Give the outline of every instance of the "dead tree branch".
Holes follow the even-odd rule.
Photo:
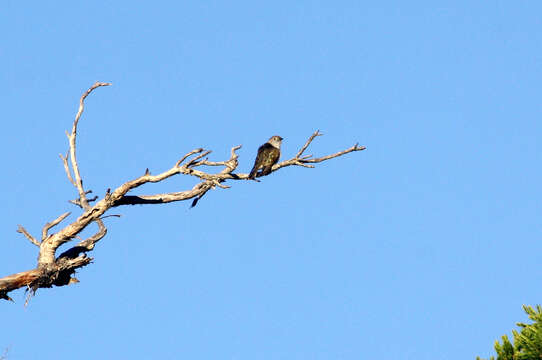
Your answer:
[[[113,190],[108,189],[102,199],[91,205],[98,197],[88,199],[87,195],[93,191],[84,189],[83,181],[77,160],[76,144],[78,125],[85,106],[84,102],[87,96],[96,88],[111,85],[107,83],[96,82],[80,98],[79,107],[70,133],[67,133],[69,148],[66,156],[60,155],[67,178],[76,189],[79,198],[69,201],[82,209],[82,213],[73,221],[56,232],[49,235],[50,230],[66,219],[70,215],[68,211],[43,226],[40,242],[19,225],[18,231],[39,248],[38,263],[37,268],[0,278],[0,299],[11,300],[8,293],[23,286],[30,290],[30,296],[39,288],[68,285],[79,281],[73,275],[77,269],[88,265],[93,259],[86,256],[107,233],[107,229],[103,222],[104,214],[111,209],[125,205],[161,204],[192,199],[192,207],[210,190],[217,188],[226,189],[231,186],[223,184],[229,180],[248,180],[248,173],[235,173],[239,164],[237,151],[241,148],[241,144],[231,148],[230,158],[223,161],[210,161],[207,157],[212,151],[201,148],[194,149],[183,156],[168,169],[156,175],[152,175],[147,168],[143,175],[128,181]],[[347,149],[317,158],[303,154],[315,138],[323,134],[316,130],[308,139],[293,158],[273,165],[272,172],[288,166],[314,167],[315,164],[353,152],[365,150],[364,146],[355,145]],[[145,184],[157,183],[176,175],[186,175],[195,177],[200,181],[190,189],[157,194],[127,195],[132,191]],[[81,239],[78,235],[93,222],[98,226],[96,233],[86,239]],[[78,243],[62,253],[57,258],[56,253],[59,247],[75,238],[80,239]],[[224,167],[218,172],[206,172],[207,168]]]
[[[30,242],[39,247],[40,245],[40,243],[26,230],[23,226],[19,225],[18,226],[17,232],[20,233],[22,233]]]
[[[72,213],[70,212],[66,212],[58,217],[54,220],[45,224],[42,230],[42,241],[44,241],[48,236],[48,231],[53,227],[57,225],[61,222]]]

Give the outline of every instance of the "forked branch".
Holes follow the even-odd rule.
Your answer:
[[[192,199],[192,207],[210,190],[217,188],[226,189],[231,187],[223,183],[230,181],[248,180],[248,173],[237,173],[240,145],[232,147],[229,159],[221,161],[209,161],[208,156],[212,151],[201,148],[195,149],[185,154],[168,169],[153,176],[148,169],[140,176],[124,183],[114,190],[108,189],[100,200],[91,205],[99,197],[87,198],[91,190],[85,190],[77,158],[76,144],[78,125],[84,109],[86,97],[96,88],[111,85],[107,83],[96,82],[80,97],[79,108],[74,120],[71,132],[67,133],[69,148],[66,155],[60,155],[67,178],[76,189],[79,198],[69,201],[82,209],[82,213],[74,220],[55,233],[49,234],[52,228],[58,225],[71,214],[66,212],[43,226],[40,242],[21,226],[17,230],[35,245],[39,247],[38,266],[34,269],[0,278],[0,299],[12,300],[7,294],[11,291],[26,286],[32,295],[39,288],[68,285],[79,281],[73,275],[78,268],[88,265],[93,260],[85,254],[92,251],[97,243],[108,233],[103,221],[105,213],[113,208],[125,205],[148,204],[161,204]],[[288,166],[314,167],[315,164],[353,152],[364,150],[364,146],[355,145],[347,149],[314,159],[311,155],[303,155],[314,139],[322,134],[317,130],[308,139],[293,158],[281,162],[272,166],[272,173]],[[187,175],[197,178],[198,182],[191,188],[164,193],[133,195],[126,195],[144,184],[160,182],[176,175]],[[81,239],[78,235],[92,223],[96,223],[98,228],[95,234],[86,239]],[[77,237],[80,241],[57,257],[56,253],[59,247]],[[215,167],[223,167],[219,172],[208,172]]]

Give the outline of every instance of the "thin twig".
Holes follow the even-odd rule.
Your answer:
[[[18,226],[17,232],[23,234],[30,242],[39,247],[40,245],[40,243],[26,230],[23,226],[19,225]]]
[[[202,148],[198,148],[200,149],[195,149],[190,152],[186,154],[179,160],[177,162],[175,165],[175,167],[177,167],[189,157],[195,154],[200,153],[205,150]]]
[[[75,181],[74,181],[69,168],[68,160],[69,154],[69,149],[68,152],[65,156],[61,154],[59,154],[60,158],[62,159],[64,168],[70,183],[76,187],[76,185]]]
[[[57,225],[67,217],[71,214],[71,212],[67,212],[63,214],[62,214],[54,220],[50,222],[46,223],[42,229],[42,241],[46,239],[48,236],[48,231],[53,227]]]
[[[299,158],[308,147],[315,137],[324,135],[318,131],[320,130],[316,130],[309,138],[303,146],[298,152],[295,157],[295,158]]]
[[[302,160],[301,161],[305,163],[317,163],[334,158],[344,155],[351,152],[364,150],[367,148],[364,146],[358,146],[358,143],[350,148],[342,151],[337,152],[333,154],[324,156],[319,158]]]
[[[199,164],[201,163],[197,161],[211,153],[213,151],[208,150],[200,154],[191,160],[186,166],[189,167],[193,167],[201,165]],[[206,161],[205,159],[204,161]]]
[[[78,198],[73,200],[69,200],[67,201],[81,208],[83,208],[83,205],[80,198]],[[97,200],[99,196],[95,196],[91,198],[87,198],[87,203],[89,203]],[[93,192],[91,191],[93,190],[88,190],[84,192],[87,195]]]
[[[202,166],[200,165],[209,166],[227,166],[227,161],[214,162],[212,161],[205,160],[203,161],[198,162],[197,166]]]

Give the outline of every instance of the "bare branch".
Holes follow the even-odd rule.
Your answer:
[[[308,147],[315,137],[324,135],[318,131],[320,130],[317,130],[311,135],[307,141],[303,146],[298,152],[295,157],[295,158],[299,158]]]
[[[53,227],[57,225],[67,217],[71,214],[71,212],[67,212],[63,214],[62,214],[54,220],[45,224],[42,230],[42,241],[46,239],[48,236],[48,231]]]
[[[161,204],[192,199],[192,208],[212,189],[227,189],[231,186],[224,184],[229,180],[248,180],[248,173],[235,173],[239,164],[237,152],[242,145],[232,147],[230,159],[221,161],[211,161],[207,157],[212,151],[201,148],[192,150],[180,158],[171,168],[153,176],[147,168],[144,174],[122,184],[113,190],[108,189],[102,199],[90,205],[97,197],[90,199],[86,197],[91,191],[85,191],[76,156],[76,143],[78,123],[84,110],[84,100],[97,87],[110,85],[111,84],[97,82],[82,95],[79,102],[79,108],[74,120],[71,133],[67,133],[69,144],[69,150],[67,156],[60,154],[68,179],[78,191],[79,199],[69,201],[84,210],[74,221],[52,234],[48,234],[49,230],[67,218],[70,213],[64,213],[42,227],[41,244],[20,225],[17,231],[23,234],[35,245],[39,247],[38,267],[35,269],[0,278],[0,299],[12,300],[7,294],[14,289],[25,287],[29,290],[29,299],[38,288],[67,285],[78,281],[73,275],[78,268],[88,265],[93,260],[85,254],[92,251],[97,243],[108,233],[103,221],[106,217],[119,215],[104,215],[111,209],[119,206],[141,204]],[[308,139],[293,158],[273,165],[271,173],[288,166],[298,166],[311,168],[317,163],[341,156],[351,152],[365,150],[365,147],[357,144],[350,148],[317,158],[303,154],[315,138],[323,134],[316,130]],[[139,195],[127,195],[132,191],[145,184],[160,182],[176,175],[188,175],[196,178],[200,181],[190,189],[159,194]],[[98,225],[97,233],[85,239],[81,239],[80,233],[93,223]],[[73,239],[80,239],[78,243],[56,257],[58,247]],[[221,171],[210,173],[207,169],[221,167]]]
[[[355,145],[348,149],[334,153],[334,154],[329,155],[314,159],[308,159],[306,160],[302,159],[301,161],[305,163],[317,163],[334,158],[344,155],[351,152],[364,150],[367,148],[364,146],[358,146],[358,144],[355,144]]]
[[[72,185],[77,186],[72,176],[69,167],[68,160],[69,154],[69,150],[65,157],[63,154],[59,154],[60,158],[62,159],[65,171],[67,175],[68,179]]]
[[[50,238],[54,245],[54,249],[68,241],[76,235],[91,222],[102,216],[109,208],[124,205],[165,203],[175,201],[180,201],[202,196],[217,184],[229,180],[243,180],[248,178],[248,174],[232,174],[237,165],[237,156],[233,149],[229,165],[218,174],[210,174],[192,167],[197,164],[197,160],[206,155],[208,151],[201,153],[187,164],[176,166],[157,175],[146,174],[125,183],[120,186],[92,207],[88,208],[75,222]],[[125,196],[128,192],[144,184],[159,182],[177,174],[191,175],[199,178],[205,182],[196,185],[192,190],[163,194],[132,196]],[[366,149],[357,146],[317,159],[304,159],[294,158],[275,165],[272,170],[274,171],[287,166],[319,162],[351,152]],[[315,137],[320,133],[314,133],[311,138]]]
[[[210,189],[205,186],[205,182],[196,184],[191,190],[189,190],[178,192],[166,193],[150,195],[125,195],[114,204],[115,207],[119,206],[128,205],[160,204],[170,203],[171,202],[182,201],[194,198],[195,197],[203,195],[206,191]]]
[[[177,167],[189,157],[195,154],[200,153],[205,150],[202,148],[197,149],[193,150],[182,157],[175,165],[175,167]]]
[[[54,286],[62,286],[70,284],[71,275],[74,274],[76,269],[88,265],[93,259],[83,255],[72,259],[64,259],[56,263],[54,268],[38,268],[10,275],[0,279],[0,298],[10,300],[6,293],[19,288],[25,287],[36,290],[39,288],[48,288]]]
[[[86,239],[81,241],[76,245],[61,254],[58,259],[72,259],[78,257],[80,253],[91,251],[93,250],[96,243],[100,240],[107,234],[107,230],[103,223],[101,219],[95,220],[99,227],[99,231],[94,235]],[[109,216],[114,216],[113,214]]]
[[[39,269],[35,269],[26,271],[7,276],[0,279],[0,295],[4,293],[4,297],[9,292],[16,289],[27,286],[37,279],[40,276],[41,272]]]
[[[30,242],[39,247],[40,245],[40,243],[26,230],[23,226],[19,225],[18,226],[17,232],[23,234]]]
[[[108,86],[112,84],[110,83],[97,82],[89,88],[80,98],[79,108],[73,123],[72,131],[69,137],[70,149],[70,158],[75,180],[75,185],[79,191],[79,195],[81,203],[84,209],[89,206],[86,198],[86,194],[84,189],[76,157],[76,143],[77,129],[78,123],[82,114],[84,110],[84,101],[89,94],[95,89],[102,86]]]
[[[287,160],[273,166],[273,172],[283,167],[295,165],[299,166],[308,167],[315,167],[310,165],[305,165],[308,163],[317,163],[325,161],[334,158],[339,157],[352,152],[361,151],[366,149],[366,147],[355,144],[355,145],[347,149],[337,152],[333,154],[313,159],[310,159],[311,156],[307,156],[299,157],[306,148],[305,145],[298,153],[294,158]],[[323,135],[319,133],[315,135],[317,132],[311,136],[307,142],[309,144],[315,136]]]
[[[82,203],[80,198],[78,198],[76,199],[67,201],[81,208],[83,208],[84,207]],[[89,203],[94,201],[98,199],[98,196],[95,196],[91,198],[87,198],[87,202]],[[93,190],[88,190],[84,192],[87,195],[93,192],[91,191]]]
[[[76,155],[76,145],[77,129],[78,123],[84,110],[84,101],[89,94],[95,89],[102,86],[107,86],[111,85],[110,83],[96,82],[81,97],[79,103],[79,108],[74,120],[71,133],[67,134],[69,141],[69,155],[73,172],[73,178],[71,177],[67,160],[68,156],[62,157],[68,177],[72,183],[77,188],[79,195],[79,199],[70,202],[79,206],[85,210],[90,210],[89,201],[95,201],[97,196],[89,200],[85,197],[92,191],[84,191],[83,182],[81,177]],[[86,223],[81,229],[71,236],[60,238],[54,236],[48,237],[47,232],[48,229],[44,228],[43,233],[43,242],[40,248],[39,263],[41,265],[54,263],[54,255],[57,248],[65,242],[76,236],[78,232],[82,231],[90,223]],[[92,219],[99,225],[99,232],[94,236],[77,245],[73,248],[83,248],[92,250],[95,243],[105,236],[107,230],[100,218]],[[60,218],[59,223],[66,217]]]
[[[148,195],[138,195],[124,196],[112,206],[131,205],[154,204],[166,203],[178,201],[182,201],[195,198],[193,205],[209,190],[215,186],[227,188],[220,184],[227,180],[244,180],[248,179],[248,174],[234,174],[233,172],[238,165],[236,151],[241,147],[239,146],[232,148],[232,154],[230,159],[222,162],[227,167],[219,173],[215,174],[211,174],[198,170],[193,169],[194,166],[206,165],[207,160],[194,163],[194,159],[186,165],[168,170],[151,178],[146,178],[147,182],[157,182],[174,175],[180,173],[197,177],[205,181],[186,191]],[[365,147],[357,145],[337,153],[314,159],[308,159],[308,155],[293,158],[282,162],[273,166],[273,172],[281,168],[292,165],[313,168],[314,166],[307,163],[316,163],[344,155],[351,152],[364,150]],[[313,133],[300,152],[304,151],[316,136],[323,135],[318,131]],[[214,163],[209,166],[216,166]],[[134,188],[141,185],[133,186]]]
[[[212,152],[210,150],[202,153],[191,160],[186,166],[189,167],[193,167],[201,165],[199,161],[198,163],[198,160],[206,156]]]
[[[308,165],[301,162],[297,162],[299,163],[296,163],[296,165],[308,168],[313,168],[316,166],[312,165]]]
[[[225,166],[232,169],[233,170],[237,167],[238,163],[233,163],[236,162],[238,157],[235,151],[241,148],[243,146],[239,145],[234,147],[231,150],[231,158],[225,161],[213,162],[215,161],[209,161],[206,159],[197,163],[197,165],[192,165],[192,167],[204,165],[205,166]]]
[[[194,167],[197,166],[202,166],[200,165],[209,166],[226,166],[227,161],[223,161],[217,162],[209,161],[206,159],[207,160],[199,161],[197,165],[193,165]]]

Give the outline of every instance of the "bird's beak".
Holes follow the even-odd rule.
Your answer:
[[[279,138],[281,141],[284,140],[282,137],[279,137]]]

